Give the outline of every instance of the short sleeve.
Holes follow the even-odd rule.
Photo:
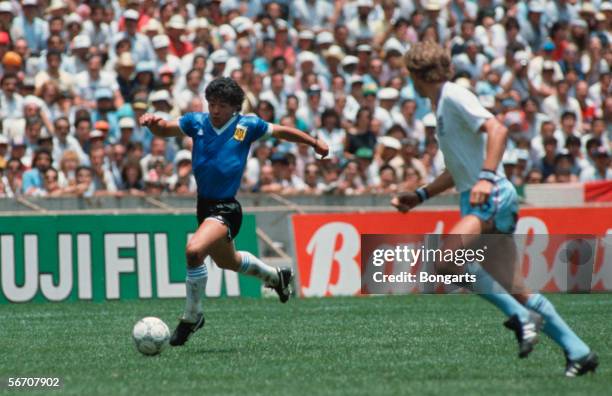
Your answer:
[[[180,117],[179,122],[179,127],[183,133],[184,133],[188,136],[193,137],[197,133],[201,126],[197,118],[197,113],[190,112]]]
[[[462,120],[472,133],[478,133],[484,123],[493,116],[480,102],[476,96],[469,90],[460,87],[452,93],[454,94],[449,98],[457,117]]]
[[[251,140],[253,142],[259,139],[265,135],[272,133],[272,124],[267,122],[262,119],[258,117],[254,117],[254,122],[253,134]]]

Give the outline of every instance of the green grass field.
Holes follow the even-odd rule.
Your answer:
[[[36,394],[112,395],[319,394],[373,395],[388,394],[556,394],[609,394],[612,384],[612,339],[610,324],[611,294],[594,295],[556,295],[550,297],[567,320],[600,355],[601,365],[596,375],[573,379],[563,378],[564,359],[559,349],[546,338],[526,361],[517,359],[514,335],[502,327],[503,316],[477,297],[468,295],[440,296],[435,295],[359,298],[296,299],[283,306],[274,299],[219,299],[206,301],[207,325],[181,349],[167,349],[161,356],[145,357],[136,352],[131,339],[131,328],[143,316],[159,316],[173,328],[182,307],[182,300],[158,300],[99,303],[32,304],[0,306],[0,377],[19,376],[60,376],[65,386],[59,391],[36,391]],[[0,389],[2,394],[17,394],[23,391]]]

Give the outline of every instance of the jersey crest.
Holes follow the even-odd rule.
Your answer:
[[[247,131],[247,127],[242,125],[237,125],[233,137],[238,141],[244,141]]]

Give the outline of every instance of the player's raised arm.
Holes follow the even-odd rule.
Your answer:
[[[329,151],[327,143],[320,139],[311,136],[295,128],[274,124],[272,124],[272,136],[279,139],[297,143],[304,143],[313,147],[316,153],[324,157],[328,155]]]
[[[179,136],[183,134],[180,128],[177,120],[165,120],[155,114],[147,113],[140,117],[139,121],[141,125],[149,128],[154,135],[161,137],[168,137]]]

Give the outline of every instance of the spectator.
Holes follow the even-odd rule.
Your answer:
[[[127,161],[123,167],[121,171],[121,179],[120,190],[125,192],[130,195],[139,196],[144,196],[144,187],[143,176],[141,168],[137,161]]]
[[[38,195],[41,191],[43,187],[43,173],[52,165],[52,160],[51,153],[43,149],[39,149],[34,154],[32,162],[32,169],[25,172],[23,176],[22,193],[26,195]]]
[[[61,188],[71,187],[76,185],[76,171],[80,164],[80,158],[77,152],[72,150],[65,150],[61,158],[59,165],[59,171],[58,180]]]
[[[610,166],[610,156],[607,150],[603,147],[598,147],[593,154],[593,165],[584,169],[580,175],[580,181],[585,182],[604,180],[612,180],[612,169]]]
[[[376,136],[370,129],[372,118],[372,111],[364,107],[357,111],[355,127],[347,133],[347,138],[344,146],[345,150],[345,156],[349,159],[353,158],[353,155],[361,148],[368,148],[373,150],[376,144]]]

